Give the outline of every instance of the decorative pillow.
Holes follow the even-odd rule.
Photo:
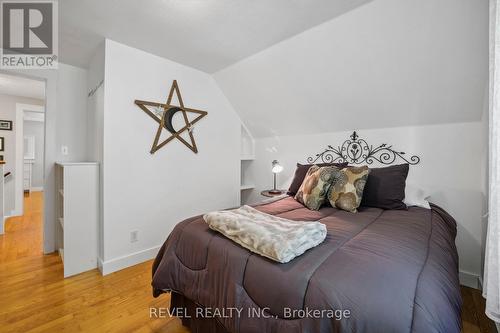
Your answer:
[[[356,212],[361,202],[363,196],[363,192],[370,170],[366,165],[362,167],[348,167],[341,170],[336,174],[336,178],[329,190],[327,197],[331,205],[340,209],[351,212]]]
[[[306,164],[304,165],[297,163],[297,166],[294,177],[290,186],[288,190],[287,194],[290,195],[294,196],[298,191],[307,173],[307,172],[312,165],[313,164]],[[320,167],[331,166],[332,166],[336,167],[340,169],[347,167],[348,163],[346,162],[344,163],[327,163],[315,164]]]
[[[338,168],[333,166],[321,167],[313,165],[308,170],[303,182],[294,198],[312,210],[319,210],[319,209],[325,201],[327,193],[333,181],[336,177],[339,170]]]
[[[430,197],[427,192],[417,186],[410,184],[406,184],[404,201],[405,205],[409,207],[411,206],[415,206],[428,209],[431,209],[429,202],[427,201]]]
[[[364,206],[375,207],[385,209],[407,209],[407,207],[403,201],[405,197],[406,178],[408,174],[409,168],[409,164],[404,164],[378,168],[372,168],[366,184],[363,199],[360,205]]]

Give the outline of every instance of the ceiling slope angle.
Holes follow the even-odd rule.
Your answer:
[[[264,137],[384,128],[480,121],[487,108],[488,72],[488,2],[467,0],[376,0],[286,40],[224,69],[214,74],[215,79],[254,137]]]
[[[308,29],[350,11],[372,0],[252,0],[150,0],[146,1],[126,0],[65,0],[59,2],[60,60],[65,63],[86,68],[98,45],[106,38],[122,43],[209,73],[213,73]]]

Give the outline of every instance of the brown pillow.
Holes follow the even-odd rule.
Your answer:
[[[361,167],[349,167],[339,170],[328,193],[327,197],[331,205],[340,209],[355,213],[361,202],[366,182],[369,177],[370,169],[366,166]]]
[[[407,209],[407,207],[403,201],[405,197],[406,178],[408,174],[409,168],[409,164],[403,164],[380,168],[372,168],[366,184],[362,201],[361,206],[375,207],[385,209]]]
[[[339,169],[333,166],[321,167],[313,165],[308,170],[303,182],[294,198],[307,207],[312,210],[319,210],[322,205],[326,200],[327,193],[333,181],[337,176]]]
[[[290,186],[288,190],[287,194],[293,196],[297,193],[301,185],[302,184],[307,172],[312,165],[313,164],[307,164],[303,165],[297,162],[297,166],[294,177]],[[327,163],[315,164],[320,167],[330,166],[334,166],[340,169],[344,168],[349,164],[346,162],[344,163]]]

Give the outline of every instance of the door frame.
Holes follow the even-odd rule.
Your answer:
[[[10,70],[0,69],[0,73],[19,76],[35,80],[45,82],[45,108],[44,137],[44,196],[43,203],[44,211],[42,216],[43,232],[43,253],[51,253],[55,251],[55,226],[56,222],[54,209],[55,201],[55,184],[53,168],[57,158],[56,122],[57,114],[58,87],[60,79],[60,72],[62,68],[67,68],[67,65],[59,64],[59,70],[34,70],[14,69]]]
[[[45,113],[45,106],[21,103],[16,103],[16,133],[15,138],[16,142],[15,163],[15,172],[14,176],[15,182],[15,192],[14,209],[11,216],[20,216],[24,214],[24,188],[23,184],[24,164],[24,111],[41,112]],[[45,157],[45,150],[44,153],[43,161]]]

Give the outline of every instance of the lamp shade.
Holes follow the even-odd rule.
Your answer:
[[[282,167],[277,160],[274,160],[272,163],[272,172],[276,174],[276,173],[280,173],[283,169],[283,165]]]

